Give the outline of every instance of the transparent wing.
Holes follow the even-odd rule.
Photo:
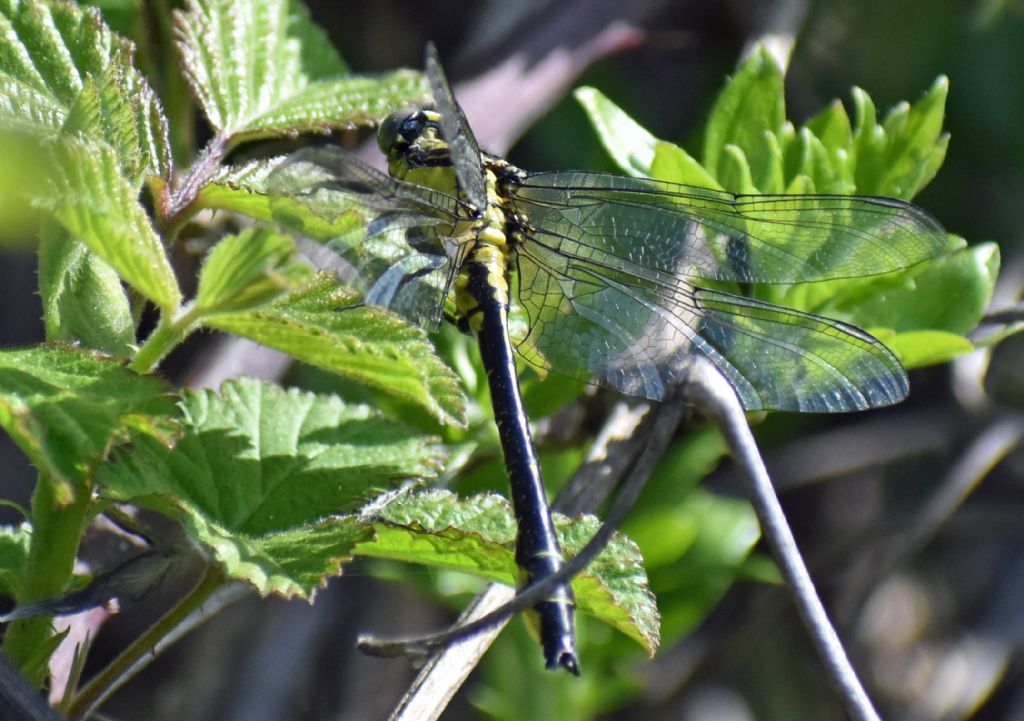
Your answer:
[[[458,104],[443,72],[434,43],[428,43],[425,54],[425,69],[435,104],[435,108],[440,115],[440,123],[461,190],[465,195],[466,200],[478,210],[486,208],[487,189],[480,148],[462,109]]]
[[[734,196],[709,190],[603,174],[559,173],[534,176],[516,194],[515,207],[526,216],[527,229],[518,253],[519,298],[529,320],[529,332],[518,344],[529,361],[583,380],[591,378],[625,393],[659,400],[684,375],[695,352],[705,356],[730,380],[746,408],[826,412],[854,410],[896,403],[907,394],[906,373],[892,353],[873,337],[847,324],[708,289],[694,283],[701,278],[747,282],[799,282],[882,273],[910,265],[942,251],[946,234],[930,216],[910,205],[886,199],[821,196]]]
[[[564,240],[567,251],[585,254],[593,263],[637,274],[659,283],[661,275],[754,283],[796,283],[879,274],[904,268],[942,252],[946,245],[946,232],[931,215],[911,204],[888,198],[811,195],[736,195],[702,188],[602,173],[562,172],[531,175],[516,196],[515,206],[527,215],[530,224]]]
[[[302,244],[314,264],[337,273],[345,283],[360,292],[367,303],[388,308],[418,324],[435,329],[439,325],[456,266],[464,250],[450,239],[451,230],[459,220],[457,199],[436,191],[397,180],[367,165],[353,155],[335,146],[300,149],[275,169],[270,178],[271,205],[275,221],[311,240]]]

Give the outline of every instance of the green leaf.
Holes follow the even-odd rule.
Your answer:
[[[359,544],[356,554],[400,560],[465,572],[513,586],[517,575],[514,557],[516,526],[510,506],[504,498],[489,493],[460,501],[452,492],[437,490],[414,494],[400,494],[373,509],[375,539]],[[658,643],[658,614],[653,597],[648,589],[642,561],[635,544],[620,533],[605,550],[572,584],[578,608],[615,626],[653,653]],[[570,555],[580,550],[600,526],[600,520],[590,516],[571,520],[559,516],[555,518],[556,531],[565,551]]]
[[[265,228],[249,228],[241,233],[221,239],[207,256],[200,271],[195,306],[197,316],[243,311],[265,304],[287,291],[308,283],[312,273],[308,265],[299,262],[294,258],[296,251],[293,239]]]
[[[173,316],[181,299],[176,279],[159,237],[155,234],[145,209],[139,203],[136,190],[121,172],[116,152],[108,145],[83,139],[66,138],[52,143],[49,154],[55,170],[49,195],[42,203],[67,230],[113,267],[123,279],[156,304],[165,315]]]
[[[362,406],[347,406],[339,398],[292,391],[250,380],[226,383],[218,394],[208,391],[187,392],[181,400],[185,432],[173,448],[144,437],[101,469],[99,480],[110,497],[132,501],[162,510],[176,509],[193,538],[209,546],[215,558],[234,576],[251,582],[263,593],[309,596],[349,553],[352,543],[366,532],[351,518],[341,517],[358,511],[382,490],[435,475],[443,453],[433,441]]]
[[[342,565],[352,558],[352,550],[357,543],[369,537],[371,532],[353,516],[328,517],[300,527],[251,536],[233,531],[210,521],[205,514],[186,510],[183,521],[189,535],[210,548],[214,557],[222,566],[229,577],[249,582],[261,594],[312,599],[317,589],[323,587],[329,578],[340,574]]]
[[[882,125],[878,125],[874,104],[864,91],[855,88],[853,94],[856,113],[853,148],[856,159],[856,180],[858,193],[896,197],[909,200],[929,182],[943,162],[950,137],[941,131],[948,88],[948,79],[940,76],[926,94],[914,104],[901,103],[892,109]]]
[[[853,140],[853,135],[849,118],[840,100],[833,100],[826,108],[813,117],[805,124],[804,128],[820,140],[823,145],[831,151],[849,148]]]
[[[771,162],[769,146],[764,143],[763,136],[765,132],[778,133],[785,122],[785,112],[782,71],[772,57],[764,48],[758,48],[739,69],[716,99],[706,126],[704,148],[704,165],[712,175],[721,181],[728,155],[727,146],[737,146],[748,160],[751,167],[764,168]]]
[[[196,202],[198,207],[210,209],[218,209],[241,213],[266,222],[275,222],[268,187],[268,180],[271,173],[288,156],[279,156],[274,158],[252,161],[236,166],[222,166],[218,171],[199,191]],[[288,202],[286,198],[274,198],[274,209],[280,203]],[[295,212],[301,212],[303,205],[294,202]]]
[[[886,135],[889,141],[886,161],[887,171],[883,186],[891,190],[894,197],[912,198],[933,178],[944,159],[949,139],[948,134],[942,133],[945,103],[949,89],[948,79],[941,75],[924,96],[912,105],[900,103],[887,116],[884,123]]]
[[[753,183],[750,166],[741,147],[734,145],[727,145],[723,150],[718,167],[717,177],[723,188],[730,192],[738,194],[756,194],[758,190]]]
[[[643,177],[651,174],[658,140],[598,90],[591,87],[582,87],[574,90],[574,97],[581,104],[605,149],[620,168],[630,175]]]
[[[385,310],[357,305],[353,293],[341,288],[332,277],[323,275],[304,290],[291,294],[268,306],[246,312],[218,315],[205,321],[212,327],[248,338],[283,351],[302,361],[360,382],[425,409],[441,422],[465,426],[465,400],[455,375],[435,354],[424,332]]]
[[[310,21],[304,7],[288,0],[253,0],[243,3],[232,0],[189,0],[184,11],[176,13],[176,22],[186,79],[212,127],[236,143],[246,139],[293,133],[300,130],[322,130],[368,124],[406,103],[427,101],[430,94],[420,73],[401,71],[377,77],[343,75],[345,68],[321,32]]]
[[[872,329],[873,334],[898,356],[905,367],[914,368],[943,363],[975,350],[975,346],[967,339],[962,336],[944,331],[924,330],[896,333],[887,329]]]
[[[28,559],[31,534],[31,527],[27,523],[16,527],[10,526],[0,526],[0,594],[16,599],[22,596],[22,579]]]
[[[650,169],[650,176],[654,179],[722,190],[721,185],[699,163],[682,148],[672,143],[659,141],[656,145],[655,154]]]
[[[170,420],[174,413],[168,385],[154,377],[134,374],[114,360],[95,353],[63,346],[44,346],[25,349],[0,350],[0,424],[37,467],[60,484],[73,486],[82,483],[113,446],[128,439],[131,429],[164,437],[171,429]]]
[[[3,0],[0,4],[0,31],[4,39],[0,46],[0,128],[25,132],[38,138],[51,138],[63,133],[105,142],[117,149],[118,162],[134,187],[146,173],[170,176],[170,158],[166,123],[159,102],[143,76],[132,67],[133,46],[110,31],[103,23],[96,8],[80,8],[68,3],[47,3],[36,0]]]
[[[47,340],[80,342],[86,346],[115,355],[129,356],[135,342],[135,328],[128,297],[117,273],[109,264],[80,242],[71,237],[63,227],[48,221],[41,230],[39,252],[39,285],[42,299]]]
[[[963,336],[973,330],[988,307],[998,274],[1000,259],[998,246],[993,243],[982,243],[923,262],[895,276],[880,276],[854,293],[837,294],[825,312],[837,312],[864,327],[884,327],[900,333],[921,330],[939,330]]]
[[[644,549],[650,547],[657,556],[647,568],[664,614],[661,627],[667,640],[675,641],[689,633],[705,618],[731,586],[744,575],[751,552],[761,535],[756,516],[747,501],[718,496],[696,487],[682,504],[664,505],[650,510],[630,524],[630,528],[643,535],[636,540]]]

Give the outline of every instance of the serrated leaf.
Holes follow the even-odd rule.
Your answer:
[[[778,132],[785,122],[785,112],[782,72],[775,60],[764,48],[758,48],[739,69],[716,99],[706,126],[704,148],[704,167],[728,189],[732,188],[722,180],[724,170],[723,163],[729,163],[727,146],[737,146],[749,160],[749,166],[766,167],[770,160],[762,156],[769,150],[762,140],[763,132]]]
[[[135,186],[145,173],[170,176],[170,157],[166,123],[159,102],[143,76],[132,67],[133,46],[107,29],[95,8],[81,8],[68,3],[46,3],[35,0],[5,0],[0,3],[0,32],[4,39],[0,46],[0,128],[30,133],[36,137],[51,138],[61,133],[101,140],[117,148],[120,165]]]
[[[92,352],[63,346],[42,346],[25,349],[0,350],[0,424],[36,466],[62,484],[78,485],[82,482],[115,444],[125,441],[132,430],[162,435],[171,431],[170,420],[174,415],[169,386],[155,377],[138,375],[127,370],[119,362]]]
[[[273,170],[288,157],[280,156],[274,158],[252,161],[236,166],[222,166],[218,171],[198,192],[196,202],[199,207],[211,209],[218,209],[241,213],[265,222],[274,222],[274,217],[268,187],[268,179]],[[274,203],[287,202],[285,198],[275,198]],[[297,209],[301,209],[301,204],[295,203]]]
[[[400,494],[373,509],[369,518],[375,525],[375,539],[357,545],[356,554],[396,559],[466,572],[514,586],[517,573],[514,558],[515,520],[508,502],[500,496],[489,493],[460,501],[452,492],[436,490],[415,494]],[[658,643],[658,615],[654,600],[648,589],[642,561],[635,544],[620,533],[605,550],[573,584],[577,607],[615,626],[653,653]],[[580,550],[601,525],[595,517],[572,519],[555,516],[556,531],[565,551],[570,555]]]
[[[640,177],[650,176],[658,140],[597,89],[590,87],[581,87],[574,91],[574,97],[581,104],[596,132],[600,141],[617,165],[628,174]]]
[[[175,507],[193,538],[207,545],[230,574],[252,582],[263,593],[307,596],[339,567],[355,539],[365,532],[350,518],[343,517],[365,506],[379,491],[435,475],[444,454],[433,441],[362,406],[345,405],[339,398],[285,390],[270,384],[244,380],[224,384],[219,394],[204,390],[186,393],[181,400],[184,433],[172,449],[144,437],[102,468],[98,478],[108,496],[161,508]]]
[[[268,306],[246,312],[220,315],[208,319],[207,324],[214,328],[246,337],[283,351],[302,361],[368,385],[392,396],[422,407],[441,422],[465,425],[465,399],[455,375],[435,354],[424,332],[385,310],[357,305],[354,294],[340,287],[332,277],[323,275],[305,289],[285,297]]]
[[[221,313],[244,311],[267,303],[284,293],[306,284],[311,279],[312,269],[295,259],[296,251],[294,240],[289,236],[280,234],[266,228],[257,227],[221,239],[208,255],[200,271],[194,312],[200,317]]]
[[[212,127],[237,143],[244,139],[309,130],[320,130],[366,124],[379,119],[402,104],[429,99],[426,83],[418,73],[401,71],[374,78],[344,75],[345,67],[299,4],[288,0],[254,0],[242,3],[231,0],[189,0],[184,11],[175,15],[186,79]]]
[[[115,355],[128,356],[135,342],[135,328],[128,297],[119,277],[114,269],[86,246],[69,235],[65,228],[53,222],[44,223],[40,234],[39,257],[39,282],[47,340],[80,342],[86,346]]]
[[[112,148],[104,143],[72,138],[64,138],[50,145],[50,156],[54,169],[49,197],[40,202],[68,231],[113,267],[124,280],[157,305],[165,315],[173,315],[182,299],[176,279],[160,239],[153,229],[146,211],[139,203],[136,191],[121,171],[118,157]]]
[[[208,547],[230,578],[249,582],[262,595],[274,595],[312,599],[317,589],[323,587],[328,578],[339,575],[342,565],[352,558],[352,548],[359,542],[368,538],[371,532],[353,516],[329,517],[298,528],[252,536],[231,531],[209,521],[202,513],[186,512],[182,520],[189,535]]]

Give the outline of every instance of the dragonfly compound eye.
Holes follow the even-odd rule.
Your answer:
[[[394,112],[383,121],[378,130],[377,139],[378,145],[382,152],[387,154],[397,146],[407,146],[421,134],[426,121],[423,111],[411,108],[405,108]]]

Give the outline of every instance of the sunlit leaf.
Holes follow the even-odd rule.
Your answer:
[[[650,175],[656,147],[659,141],[597,89],[590,87],[581,87],[574,92],[574,96],[583,107],[600,140],[617,165],[625,172],[631,175],[645,177]]]
[[[181,299],[176,279],[160,239],[155,232],[146,211],[138,201],[137,192],[121,172],[116,152],[107,144],[81,139],[65,138],[52,143],[50,155],[54,168],[49,196],[42,203],[67,230],[115,269],[122,278],[167,314],[173,314]]]
[[[722,181],[723,164],[728,162],[727,146],[739,148],[752,167],[763,168],[772,160],[765,156],[771,151],[762,138],[765,132],[775,133],[780,130],[785,121],[785,110],[782,72],[774,58],[763,48],[759,48],[746,60],[716,99],[706,126],[703,163],[706,169],[728,189],[733,189]]]
[[[466,572],[513,586],[517,574],[514,556],[516,524],[508,501],[498,495],[487,494],[461,500],[448,491],[429,491],[417,494],[400,494],[387,502],[373,508],[375,538],[357,546],[357,554],[388,558]],[[658,615],[653,596],[648,589],[641,556],[634,543],[619,533],[605,550],[572,584],[578,608],[615,626],[653,653],[658,643]],[[573,520],[555,516],[556,531],[567,555],[578,552],[600,527],[600,520],[589,516]]]
[[[320,30],[312,24],[304,7],[289,0],[254,0],[242,3],[231,0],[189,0],[184,11],[175,15],[186,79],[211,125],[235,143],[247,138],[370,124],[404,103],[424,101],[430,96],[420,74],[402,71],[376,77],[350,75]]]
[[[346,406],[338,397],[296,392],[249,380],[226,383],[218,394],[211,391],[188,392],[182,399],[184,433],[172,449],[144,437],[102,468],[99,479],[107,495],[179,514],[193,538],[207,546],[230,575],[252,582],[263,593],[309,596],[347,557],[354,541],[367,533],[351,516],[385,489],[435,475],[443,456],[439,447],[431,440],[362,406]]]
[[[200,271],[195,307],[196,313],[202,316],[248,310],[268,302],[287,291],[306,284],[313,274],[308,265],[295,260],[295,244],[290,236],[282,235],[265,228],[249,228],[241,233],[221,239],[208,255]]]
[[[285,352],[302,361],[371,386],[385,393],[421,407],[443,423],[465,424],[465,399],[454,374],[435,354],[424,332],[384,310],[357,305],[354,295],[338,286],[332,277],[322,276],[307,288],[280,299],[271,305],[245,312],[217,315],[207,321],[211,327],[246,337]]]
[[[62,346],[43,346],[26,349],[0,350],[0,424],[36,466],[60,483],[75,485],[82,482],[115,444],[126,441],[131,430],[143,430],[163,438],[171,429],[168,421],[175,415],[169,386],[155,377],[138,375],[124,368],[119,362],[88,351]]]
[[[117,149],[118,162],[134,188],[145,173],[170,176],[170,158],[166,123],[158,100],[143,76],[132,67],[134,49],[130,43],[111,32],[103,23],[96,8],[80,8],[69,3],[34,0],[3,0],[0,4],[0,32],[4,38],[0,46],[0,128],[24,132],[43,139],[63,133],[100,140]]]

